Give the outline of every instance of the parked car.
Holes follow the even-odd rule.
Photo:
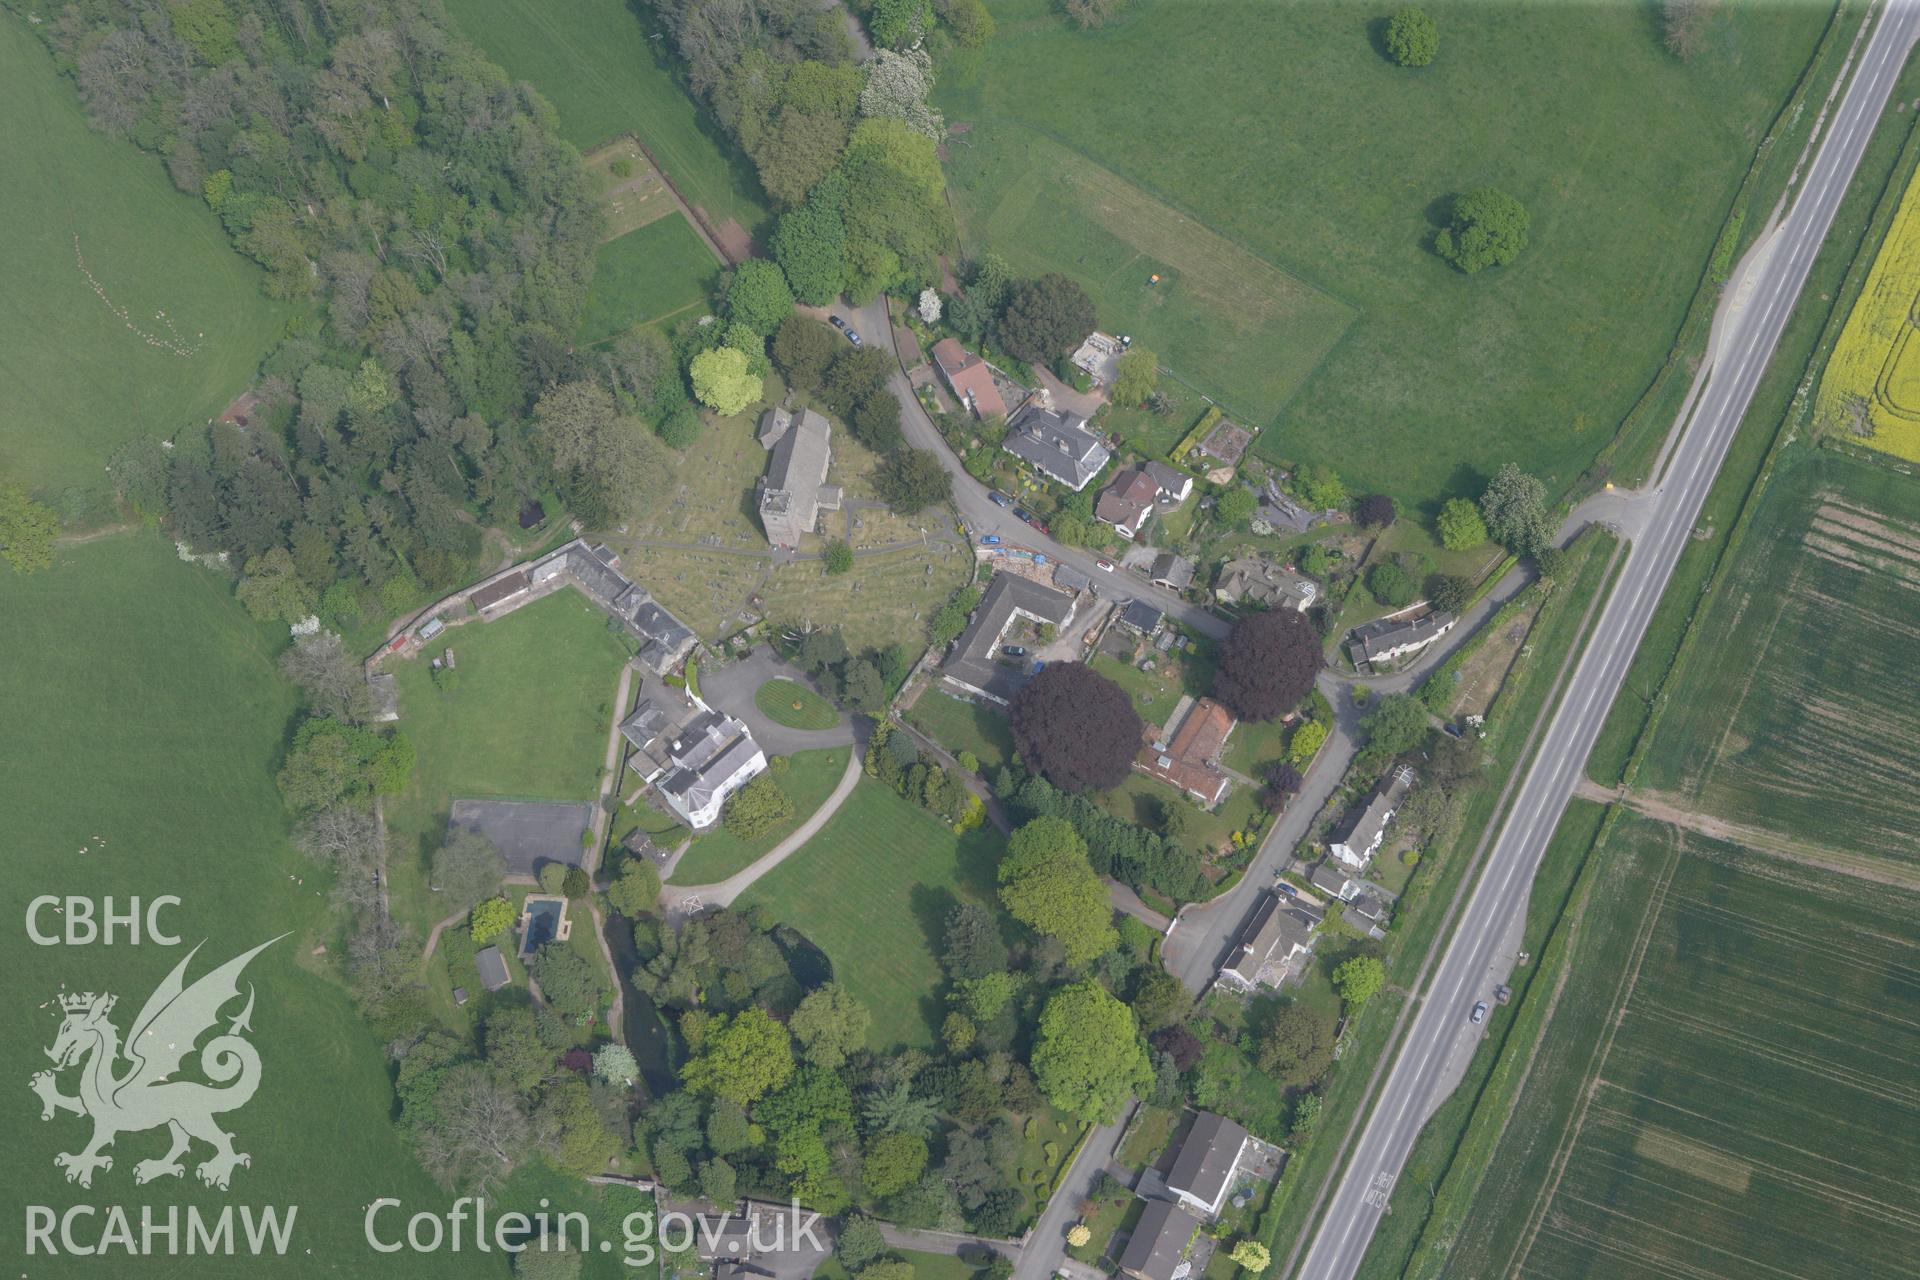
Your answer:
[[[1470,1023],[1477,1025],[1483,1023],[1488,1013],[1488,1005],[1483,1001],[1475,1004],[1470,1015]]]
[[[1099,570],[1111,573],[1114,569],[1114,564],[1109,560],[1102,558],[1096,561],[1096,566]]]
[[[862,339],[858,331],[849,326],[844,329],[844,333],[851,344],[856,347],[862,346]]]
[[[1048,525],[1044,522],[1036,517],[1027,517],[1026,523],[1039,532],[1045,535],[1050,533]]]
[[[993,546],[1001,545],[1002,540],[999,534],[988,534],[980,539],[982,545]]]
[[[1027,654],[1025,647],[1017,645],[1009,645],[1003,647],[1002,651],[1005,656],[1017,658],[1023,657]]]
[[[830,315],[828,318],[828,323],[837,329],[844,330],[848,327],[846,321],[836,315]]]
[[[990,501],[1003,508],[1010,507],[1013,500],[1007,495],[996,490],[990,490],[988,496]]]
[[[1504,1005],[1510,1001],[1512,993],[1510,986],[1503,984],[1496,988],[1495,993],[1495,997],[1497,1002]]]
[[[1016,505],[1012,507],[1012,512],[1016,517],[1024,522],[1030,522],[1033,518],[1032,513],[1022,506]]]

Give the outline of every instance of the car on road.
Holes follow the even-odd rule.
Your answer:
[[[1096,561],[1096,567],[1103,572],[1112,572],[1116,566],[1109,560],[1102,558]]]
[[[1470,1022],[1475,1025],[1483,1023],[1488,1013],[1488,1004],[1483,1001],[1475,1004],[1470,1015]]]
[[[1050,532],[1048,525],[1037,517],[1029,516],[1025,518],[1026,523],[1037,531],[1044,535]]]
[[[980,539],[982,545],[995,546],[1000,545],[1002,540],[999,534],[988,534]]]
[[[1003,647],[1002,651],[1005,656],[1017,658],[1026,656],[1026,650],[1023,646],[1015,645],[1009,645]]]
[[[1008,496],[998,491],[990,491],[988,495],[989,500],[998,506],[1005,508],[1012,506],[1012,499]]]
[[[1011,508],[1014,516],[1024,522],[1030,522],[1033,518],[1032,513],[1022,506],[1016,505]]]

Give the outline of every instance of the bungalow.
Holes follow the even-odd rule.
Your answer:
[[[1156,584],[1177,592],[1186,590],[1191,584],[1197,572],[1195,561],[1166,550],[1155,557],[1149,571],[1149,580]]]
[[[940,669],[943,678],[961,691],[1006,706],[1028,679],[1024,663],[1013,665],[1000,661],[1003,637],[1020,617],[1038,624],[1064,628],[1076,613],[1076,597],[1013,573],[996,573],[969,623],[957,639],[953,650]]]
[[[1385,618],[1355,628],[1349,635],[1347,646],[1349,657],[1357,670],[1367,671],[1377,664],[1393,660],[1426,647],[1453,628],[1457,620],[1453,614],[1436,610],[1414,619],[1397,617]]]
[[[772,546],[793,551],[803,534],[815,531],[820,510],[839,510],[843,499],[840,488],[824,484],[831,461],[830,427],[826,418],[808,408],[796,413],[777,405],[764,415],[758,438],[770,455],[768,470],[759,485],[758,508],[763,528]]]
[[[1206,1260],[1195,1257],[1196,1242],[1202,1240],[1200,1220],[1172,1201],[1154,1200],[1147,1202],[1119,1261],[1120,1270],[1135,1280],[1185,1280],[1199,1269],[1195,1264]]]
[[[1262,557],[1241,557],[1224,562],[1213,589],[1216,600],[1228,604],[1243,603],[1269,609],[1291,609],[1303,612],[1317,599],[1317,584]]]
[[[1218,972],[1217,983],[1232,991],[1251,992],[1262,986],[1277,988],[1303,971],[1315,945],[1312,932],[1316,919],[1291,901],[1269,892],[1236,942],[1225,966]]]
[[[1364,808],[1349,821],[1329,845],[1329,852],[1347,867],[1357,870],[1362,869],[1382,843],[1387,826],[1413,785],[1416,776],[1410,767],[1402,766],[1395,770],[1387,782],[1377,789]]]
[[[1202,807],[1210,809],[1219,804],[1229,790],[1230,780],[1220,767],[1219,757],[1236,723],[1232,713],[1222,704],[1208,697],[1190,706],[1172,729],[1171,735],[1149,745],[1133,767],[1192,796]]]
[[[1111,453],[1097,434],[1088,429],[1085,418],[1031,400],[1011,418],[1002,448],[1073,491],[1082,491],[1111,459]]]
[[[1009,410],[997,387],[991,367],[980,357],[965,350],[956,338],[948,337],[935,344],[931,352],[939,374],[957,400],[977,417],[1005,416]]]
[[[1246,1128],[1216,1113],[1196,1112],[1165,1179],[1166,1186],[1186,1208],[1207,1220],[1218,1216],[1232,1187],[1251,1140]]]

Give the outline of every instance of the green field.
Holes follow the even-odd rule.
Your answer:
[[[1004,714],[992,706],[975,702],[967,702],[931,688],[919,698],[907,714],[908,719],[955,755],[963,751],[971,751],[979,761],[983,771],[992,771],[1010,763],[1014,754],[1010,728]]]
[[[696,838],[674,870],[671,879],[676,885],[699,885],[719,882],[745,869],[801,825],[821,806],[843,776],[849,759],[846,747],[798,752],[790,757],[788,771],[775,777],[778,784],[794,805],[794,817],[759,836],[745,841],[718,825]]]
[[[1920,1051],[1920,979],[1910,939],[1920,896],[1892,891],[1862,892],[1860,882],[1632,818],[1618,826],[1603,855],[1609,859],[1540,1054],[1446,1270],[1449,1275],[1800,1277],[1913,1276],[1912,1236],[1920,1226],[1920,1105],[1911,1065]]]
[[[1686,64],[1667,53],[1645,8],[1554,4],[1515,12],[1457,1],[1428,6],[1441,31],[1439,60],[1417,73],[1392,66],[1376,51],[1371,10],[1221,0],[1197,23],[1188,5],[1142,0],[1098,32],[1076,31],[1048,0],[1000,0],[997,35],[971,72],[947,76],[937,97],[949,120],[973,128],[949,142],[953,194],[969,246],[996,249],[1025,269],[1047,264],[1096,291],[1102,324],[1133,333],[1183,377],[1265,430],[1257,447],[1265,456],[1331,464],[1361,489],[1383,489],[1419,502],[1473,488],[1508,459],[1566,486],[1595,456],[1664,361],[1755,146],[1800,73],[1828,17],[1821,5],[1740,6],[1719,11],[1707,49]],[[1532,212],[1531,246],[1515,265],[1466,278],[1430,252],[1435,224],[1451,194],[1487,183],[1509,188]],[[1221,320],[1189,267],[1159,251],[1132,260],[1127,237],[1159,243],[1172,216],[1192,224],[1171,240],[1178,252],[1212,265],[1236,245],[1271,271],[1248,272],[1266,298],[1246,307],[1260,350],[1215,342]],[[1322,347],[1330,299],[1358,314],[1323,360]],[[1158,260],[1173,268],[1159,287],[1146,283]],[[1165,213],[1138,206],[1134,191],[1158,198]]]
[[[0,278],[6,281],[0,332],[0,472],[33,488],[100,487],[106,461],[119,444],[137,435],[164,436],[204,422],[246,389],[289,312],[260,293],[260,271],[233,251],[224,230],[203,202],[174,189],[158,159],[87,128],[72,83],[60,78],[43,46],[10,14],[0,18],[0,113],[9,123],[0,138],[0,226]]]
[[[722,141],[715,125],[682,89],[649,22],[622,0],[452,0],[448,7],[463,32],[512,76],[532,83],[558,109],[561,136],[583,151],[628,131],[639,136],[689,203],[703,210],[715,224],[733,220],[750,233],[759,231],[767,217],[750,164]]]
[[[798,682],[786,679],[774,679],[764,682],[755,692],[754,699],[757,707],[776,723],[800,730],[822,730],[830,728],[839,721],[839,713],[821,696]]]
[[[1818,848],[1831,864],[1871,869],[1889,863],[1911,884],[1920,884],[1920,848],[1913,837],[1920,820],[1920,682],[1915,679],[1914,640],[1920,633],[1920,491],[1910,477],[1820,452],[1784,463],[1761,500],[1734,569],[1706,612],[1693,661],[1666,709],[1638,783],[1722,819],[1763,828]]]
[[[808,846],[755,884],[735,905],[764,905],[826,952],[840,981],[873,1012],[872,1045],[930,1046],[943,1011],[936,994],[943,980],[935,952],[948,910],[964,898],[991,902],[1002,841],[990,827],[957,838],[944,824],[875,781],[864,780]],[[874,911],[874,903],[889,903],[888,910]]]
[[[261,1088],[248,1105],[220,1117],[253,1164],[235,1171],[230,1194],[236,1204],[300,1206],[286,1258],[177,1256],[107,1263],[114,1275],[169,1278],[353,1275],[506,1277],[505,1260],[455,1254],[376,1256],[362,1243],[362,1207],[377,1194],[441,1212],[450,1200],[417,1167],[388,1120],[392,1102],[386,1054],[311,952],[329,937],[324,876],[287,844],[287,820],[273,781],[296,698],[272,668],[286,631],[251,623],[220,576],[181,562],[160,537],[129,534],[61,552],[54,570],[28,577],[0,573],[0,696],[8,727],[0,736],[0,811],[6,815],[6,964],[11,1014],[0,1062],[20,1093],[10,1113],[8,1194],[21,1204],[186,1206],[215,1211],[226,1200],[193,1177],[134,1186],[133,1164],[165,1152],[164,1132],[123,1133],[111,1151],[116,1161],[85,1191],[64,1182],[53,1155],[81,1147],[88,1126],[69,1114],[43,1124],[24,1084],[46,1061],[59,1019],[42,1005],[63,991],[112,991],[120,1003],[111,1018],[124,1034],[148,995],[194,944],[205,943],[188,980],[285,931],[245,972],[257,991],[250,1038],[262,1056]],[[32,946],[23,927],[28,899],[38,894],[182,899],[161,918],[182,945]],[[34,1277],[101,1275],[101,1259],[21,1258],[20,1217],[9,1215],[0,1250]]]
[[[444,646],[455,650],[459,683],[444,693],[432,681],[426,656],[393,664],[400,693],[400,728],[411,738],[420,759],[412,784],[402,795],[386,800],[385,811],[392,840],[391,894],[394,916],[423,930],[444,914],[426,890],[425,866],[443,837],[450,801],[457,796],[576,801],[593,799],[597,792],[619,672],[627,654],[606,627],[606,616],[575,590],[560,589],[496,621],[453,628],[444,633]]]
[[[597,253],[595,271],[583,315],[580,337],[587,343],[602,342],[638,326],[662,320],[704,305],[708,295],[708,284],[721,267],[684,217],[661,217],[602,245]]]

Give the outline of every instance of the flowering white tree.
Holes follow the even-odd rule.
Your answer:
[[[942,313],[942,304],[940,296],[934,288],[926,288],[920,292],[917,302],[917,311],[924,323],[932,325],[938,322]]]
[[[944,117],[927,104],[934,82],[931,57],[923,50],[915,49],[902,53],[881,49],[869,64],[868,81],[859,98],[859,113],[864,116],[900,119],[917,132],[936,139],[945,133]]]

